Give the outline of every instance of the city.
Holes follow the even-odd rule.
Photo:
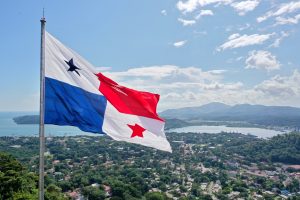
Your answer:
[[[275,137],[269,140],[259,139],[253,136],[234,133],[204,134],[187,133],[168,133],[168,138],[172,145],[173,153],[168,153],[153,149],[122,142],[116,142],[105,136],[99,137],[80,136],[68,137],[57,137],[47,138],[46,167],[46,188],[55,186],[61,194],[61,199],[67,198],[74,199],[140,199],[144,198],[151,199],[151,195],[156,195],[164,199],[298,199],[300,194],[299,182],[300,178],[300,166],[293,163],[299,163],[300,155],[299,145],[300,135],[295,133]],[[5,151],[14,155],[33,172],[37,172],[38,166],[38,157],[37,153],[38,145],[37,138],[23,137],[16,138],[2,137],[0,151]],[[279,146],[266,153],[261,153],[275,144]],[[289,150],[294,152],[289,158],[284,154],[290,154]],[[279,151],[283,156],[278,155],[275,151]]]

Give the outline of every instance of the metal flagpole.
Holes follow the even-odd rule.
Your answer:
[[[41,35],[40,64],[40,117],[39,136],[40,142],[39,163],[39,200],[44,200],[44,159],[45,145],[44,124],[44,113],[45,85],[45,25],[46,21],[44,17],[44,16],[40,19],[41,25]]]

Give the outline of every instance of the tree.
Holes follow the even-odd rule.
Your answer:
[[[45,200],[62,200],[66,199],[61,192],[61,188],[60,188],[57,186],[53,184],[50,184],[46,189],[45,196]]]
[[[15,193],[13,196],[13,200],[35,200],[37,199],[37,195],[36,194],[32,194],[28,192],[17,192],[19,193]],[[0,198],[1,200],[1,195]]]
[[[87,199],[92,200],[104,200],[105,198],[105,192],[99,188],[90,186],[89,186],[82,188],[82,193]]]
[[[298,192],[300,187],[299,181],[297,179],[293,179],[291,183],[287,185],[287,189],[291,192]]]
[[[191,190],[191,194],[197,197],[199,197],[201,194],[200,186],[196,183],[193,183]]]
[[[65,192],[73,189],[71,183],[72,182],[66,181],[62,181],[58,182],[58,186],[63,190],[61,191]]]
[[[0,152],[0,189],[1,199],[37,199],[37,182],[38,178],[35,174],[27,172],[20,162],[11,156],[7,154]]]
[[[147,200],[166,200],[168,199],[165,194],[158,192],[147,192],[145,196]]]

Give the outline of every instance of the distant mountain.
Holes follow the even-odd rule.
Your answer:
[[[243,122],[240,124],[252,124],[266,126],[285,126],[300,129],[300,108],[284,106],[267,106],[261,105],[239,104],[232,106],[220,103],[214,102],[202,106],[196,107],[190,107],[175,109],[171,109],[163,111],[159,115],[166,119],[166,129],[168,129],[193,125],[205,124],[217,122],[231,122],[228,124],[239,122]],[[39,124],[39,115],[27,115],[23,116],[17,117],[13,119],[17,124]]]
[[[279,126],[300,127],[300,108],[284,106],[267,106],[261,105],[239,104],[234,106],[230,106],[225,104],[219,103],[212,103],[197,107],[189,107],[176,109],[172,109],[161,112],[160,115],[165,118],[175,118],[183,120],[192,120],[215,121],[236,121],[247,122],[249,123],[269,126]]]
[[[230,108],[230,106],[222,103],[214,102],[215,103],[210,103],[202,106],[196,107],[187,107],[183,108],[173,109],[166,110],[160,113],[161,116],[165,118],[169,118],[186,119],[190,119],[199,118],[199,116],[203,116],[208,114],[226,110]]]

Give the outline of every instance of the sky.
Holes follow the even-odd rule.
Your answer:
[[[40,20],[43,7],[45,8],[46,30],[86,59],[107,76],[125,86],[161,94],[158,110],[191,106],[198,106],[212,102],[222,102],[230,105],[246,103],[251,104],[295,106],[300,108],[300,43],[299,39],[300,23],[300,1],[276,0],[124,0],[91,0],[87,1],[55,0],[25,0],[1,1],[0,12],[0,68],[1,72],[0,85],[0,111],[38,111],[39,105]]]

